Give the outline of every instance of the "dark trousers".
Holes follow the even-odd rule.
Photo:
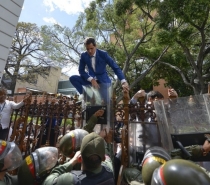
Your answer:
[[[69,78],[69,79],[71,83],[77,90],[80,94],[83,94],[83,87],[81,86],[85,86],[90,85],[92,84],[88,81],[84,79],[80,76],[76,75],[74,75]]]
[[[77,90],[80,94],[83,94],[83,86],[87,86],[92,84],[91,83],[80,76],[78,75],[74,75],[69,78],[69,79],[72,84]],[[108,103],[110,99],[109,94],[109,87],[112,85],[108,83],[101,83],[97,81],[98,85],[99,83],[100,88],[98,90],[101,97],[104,101],[106,105]],[[90,96],[89,98],[91,98]]]
[[[9,128],[4,129],[0,128],[0,139],[3,140],[7,140],[7,137],[9,132]]]

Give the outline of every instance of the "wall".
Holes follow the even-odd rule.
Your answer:
[[[48,74],[47,78],[43,78],[42,76],[38,75],[37,82],[36,84],[30,84],[26,82],[17,81],[17,83],[15,89],[15,93],[22,92],[23,92],[23,88],[29,88],[36,89],[41,91],[45,91],[49,93],[53,93],[57,94],[58,84],[59,78],[60,80],[61,72],[61,68],[51,67],[49,67],[50,71],[49,72],[49,76]]]
[[[153,90],[155,91],[159,91],[164,97],[166,100],[168,97],[168,87],[167,89],[164,85],[164,83],[166,83],[164,79],[160,79],[159,81],[158,79],[159,85],[160,86],[153,86]]]
[[[13,37],[18,21],[22,8],[24,1],[25,0],[1,0],[0,3],[0,47],[0,81],[1,81],[8,56],[10,47],[12,42]]]

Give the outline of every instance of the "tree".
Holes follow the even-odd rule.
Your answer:
[[[202,94],[207,92],[207,85],[210,80],[210,63],[209,59],[210,46],[209,42],[210,38],[209,31],[210,21],[209,16],[210,6],[210,2],[205,0],[201,0],[195,1],[196,0],[178,1],[167,0],[162,2],[158,10],[159,15],[159,19],[157,20],[159,27],[163,29],[163,31],[159,33],[159,37],[162,44],[166,43],[166,38],[168,38],[167,44],[169,41],[171,44],[171,57],[173,54],[174,47],[176,50],[181,52],[184,57],[183,63],[181,66],[179,61],[173,62],[168,62],[162,61],[162,64],[166,65],[175,70],[182,76],[184,83],[192,88],[195,94]],[[186,71],[186,67],[189,69]],[[164,8],[167,7],[167,9]]]
[[[73,64],[78,64],[78,57],[80,54],[84,38],[88,36],[92,36],[96,38],[98,48],[106,50],[116,61],[123,70],[123,72],[126,76],[130,84],[131,89],[138,85],[138,84],[158,62],[165,52],[167,47],[159,47],[158,49],[148,48],[149,41],[152,40],[154,31],[156,26],[146,14],[139,10],[132,11],[119,16],[116,13],[114,3],[110,2],[111,3],[96,1],[98,2],[91,2],[89,8],[85,9],[85,14],[81,14],[74,28],[70,29],[56,25],[52,27],[43,27],[43,32],[45,40],[45,53],[48,49],[51,53],[51,57],[55,60],[70,62]],[[118,84],[112,71],[108,67],[108,71],[113,81],[115,81],[114,87],[119,93],[121,90],[117,84]],[[151,56],[154,56],[149,59],[147,56]]]
[[[153,21],[155,14],[152,9],[147,8],[147,12],[142,10],[135,6],[131,6],[127,11],[123,12],[122,7],[117,1],[111,2],[110,4],[105,1],[101,1],[100,0],[91,3],[89,8],[86,9],[87,26],[95,30],[103,41],[100,45],[107,49],[112,55],[121,67],[129,82],[131,91],[133,89],[140,88],[139,85],[145,78],[153,68],[160,60],[163,56],[167,50],[167,46],[155,48],[150,44],[153,39],[153,35],[156,28],[156,23]],[[117,81],[113,87],[116,88],[117,86]],[[149,86],[152,86],[153,81],[150,82]],[[121,1],[121,2],[126,4],[126,1]],[[120,90],[119,88],[116,90]]]
[[[11,82],[10,87],[6,87],[11,90],[13,96],[15,90],[16,80],[26,81],[33,84],[37,76],[33,74],[39,74],[43,76],[48,74],[46,68],[43,66],[48,66],[49,62],[48,60],[42,51],[41,48],[43,42],[41,37],[39,28],[34,24],[21,22],[17,24],[17,25],[14,37],[12,43],[10,51],[5,68],[6,76],[8,76],[11,80]]]
[[[166,0],[162,1],[158,0],[145,1],[141,0],[117,0],[116,5],[116,9],[119,15],[129,11],[135,7],[137,7],[149,17],[153,16],[148,10],[158,12],[155,17],[151,18],[158,26],[154,36],[159,44],[157,48],[165,46],[170,46],[165,56],[161,60],[162,67],[160,68],[166,70],[170,69],[171,73],[169,78],[168,71],[162,70],[161,76],[167,79],[171,83],[176,75],[171,74],[179,74],[184,84],[193,89],[194,94],[201,94],[207,92],[207,84],[210,79],[210,73],[209,53],[210,49],[209,40],[209,14],[210,2],[206,0],[192,0],[180,1]],[[171,71],[175,71],[175,73]]]

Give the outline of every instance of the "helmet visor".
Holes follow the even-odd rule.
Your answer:
[[[19,148],[15,143],[11,142],[10,145],[11,143],[11,147],[8,153],[4,158],[4,170],[5,168],[8,172],[9,171],[13,170],[20,166],[22,161],[22,157],[21,152]]]
[[[49,170],[50,170],[57,164],[58,158],[58,149],[55,147],[44,147],[36,150],[32,153],[33,155],[34,161],[35,163],[36,175],[41,176],[41,174],[45,173]]]

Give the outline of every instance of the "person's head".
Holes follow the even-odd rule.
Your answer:
[[[147,94],[147,98],[148,102],[151,102],[152,103],[155,99],[160,100],[164,98],[164,96],[158,91],[151,91]]]
[[[142,179],[141,173],[140,170],[139,170],[135,168],[125,168],[123,171],[123,180],[128,184],[134,184],[134,180],[136,183],[137,184],[139,184],[143,182]]]
[[[81,147],[82,140],[84,137],[84,136],[88,135],[88,132],[82,129],[75,129],[64,135],[61,139],[59,143],[59,147],[60,151],[64,156],[69,157],[73,157],[76,152],[80,150],[80,145]]]
[[[83,167],[84,169],[89,171],[93,171],[101,166],[101,162],[105,160],[105,143],[103,138],[94,132],[92,132],[84,137],[82,141],[81,148],[80,148],[82,160]]]
[[[141,164],[142,170],[142,178],[145,184],[146,185],[151,185],[151,181],[154,170],[163,164],[164,164],[169,160],[171,159],[170,155],[161,147],[155,146],[150,148],[145,152],[145,154]]]
[[[22,157],[21,152],[17,145],[13,142],[9,142],[2,140],[0,140],[0,172],[9,171],[13,170],[20,166],[20,165],[22,161]]]
[[[95,54],[96,50],[96,42],[94,38],[90,37],[88,37],[87,39],[86,37],[84,44],[89,55],[92,56]]]
[[[198,185],[204,185],[210,184],[210,178],[203,169],[193,162],[191,161],[180,159],[174,159],[167,162],[163,165],[156,169],[153,174],[152,179],[151,185],[160,185],[164,184],[171,185]]]
[[[7,94],[7,90],[5,88],[1,87],[0,90],[0,103],[3,103],[5,101]]]
[[[25,158],[20,166],[18,170],[18,178],[19,184],[26,184],[28,185],[41,184],[43,181],[55,166],[57,164],[58,158],[58,149],[55,147],[43,147],[36,150],[30,155]]]

